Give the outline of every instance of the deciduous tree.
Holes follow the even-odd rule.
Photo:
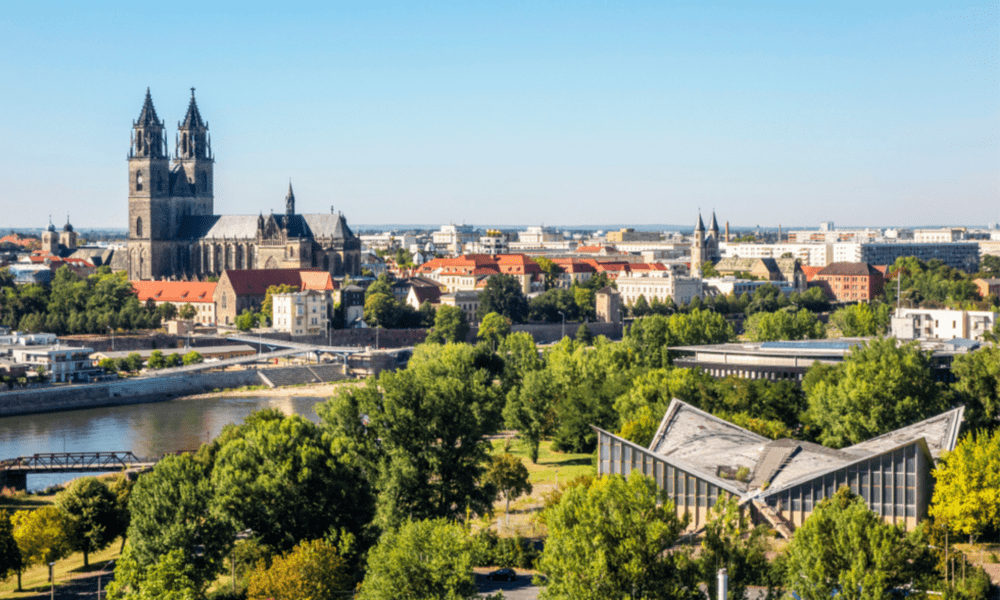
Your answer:
[[[181,319],[188,320],[194,319],[197,314],[196,308],[190,303],[185,303],[179,308],[178,315]]]
[[[871,303],[860,303],[840,308],[831,315],[830,322],[840,331],[843,336],[852,337],[866,337],[884,335],[888,330],[890,318],[888,305],[876,302]]]
[[[489,345],[490,348],[495,350],[499,345],[511,332],[511,325],[509,320],[503,316],[494,312],[487,314],[483,317],[478,329],[477,337],[484,342]]]
[[[533,463],[537,463],[540,442],[546,436],[551,434],[555,428],[555,403],[559,393],[556,384],[552,382],[550,374],[541,370],[531,370],[524,374],[521,385],[510,391],[503,411],[503,415],[507,426],[518,431],[518,437],[527,443],[529,450],[529,456]]]
[[[215,492],[214,505],[241,530],[248,529],[262,542],[283,552],[302,542],[343,528],[359,536],[372,518],[374,500],[362,475],[345,457],[331,454],[330,444],[317,425],[300,416],[287,416],[275,409],[265,409],[251,415],[240,425],[231,426],[222,437],[210,479]]]
[[[807,422],[821,428],[820,439],[825,446],[840,447],[857,443],[940,413],[947,407],[940,385],[935,381],[926,355],[914,344],[897,345],[895,338],[878,338],[852,350],[842,363],[830,369],[821,369],[822,377],[809,379],[805,390],[809,408],[805,416]]]
[[[678,518],[673,503],[664,497],[658,505],[660,495],[653,480],[633,471],[627,480],[617,475],[604,476],[588,485],[573,486],[565,491],[558,503],[543,512],[543,520],[550,533],[538,568],[547,575],[546,587],[539,597],[545,600],[586,600],[663,598],[702,599],[698,584],[697,566],[687,553],[673,548],[686,523]]]
[[[485,436],[497,430],[501,409],[499,387],[493,385],[494,374],[487,369],[478,367],[476,349],[466,344],[425,344],[417,347],[406,370],[383,373],[363,387],[347,389],[316,409],[342,452],[356,457],[377,492],[379,525],[392,527],[407,518],[462,517],[467,508],[478,515],[488,513],[493,492],[478,484],[485,470],[489,446]]]
[[[57,507],[49,505],[32,511],[16,511],[11,518],[14,538],[20,550],[23,569],[39,564],[45,564],[59,560],[69,555],[72,550],[70,528],[64,515]],[[18,586],[20,589],[20,572],[18,578]]]
[[[532,492],[532,486],[529,480],[529,474],[527,469],[519,458],[509,453],[503,453],[492,458],[484,479],[493,485],[506,502],[505,513],[509,515],[509,506],[511,500]]]
[[[11,515],[5,510],[0,512],[0,581],[5,581],[9,578],[11,574],[17,574],[18,578],[18,590],[21,590],[20,577],[23,570],[23,561],[20,549],[13,535],[13,525],[11,521]]]
[[[350,595],[352,581],[347,572],[347,565],[334,545],[323,539],[300,542],[290,552],[274,558],[269,568],[263,562],[250,574],[247,594],[248,600],[333,600]]]
[[[983,347],[975,352],[957,355],[952,364],[952,373],[958,378],[951,388],[959,395],[959,401],[965,405],[964,426],[969,432],[981,428],[993,429],[1000,425],[1000,346]]]
[[[982,432],[965,436],[934,471],[935,483],[930,513],[936,520],[946,521],[950,530],[973,536],[988,530],[1000,530],[1000,428],[990,433]]]
[[[450,343],[464,343],[468,337],[469,327],[464,311],[454,306],[442,305],[437,310],[432,331],[427,336],[426,341],[439,344]]]
[[[738,500],[734,495],[721,499],[709,510],[699,558],[703,581],[708,590],[708,598],[717,598],[717,573],[720,568],[727,568],[729,597],[738,600],[747,598],[747,586],[766,584],[769,565],[765,554],[768,548],[764,526],[753,526],[748,513],[741,512]]]
[[[924,545],[921,529],[907,536],[901,527],[888,525],[868,507],[860,497],[854,495],[845,487],[818,505],[802,526],[797,529],[786,554],[785,587],[805,600],[828,600],[835,595],[846,600],[881,600],[888,597],[890,590],[912,582],[920,574],[914,571],[915,559]]]
[[[368,562],[369,566],[357,600],[380,600],[391,598],[470,600],[478,596],[472,571],[474,564],[474,554],[472,540],[461,526],[442,519],[405,522],[399,528],[386,531],[375,548],[371,551]]]
[[[74,480],[56,499],[56,503],[66,516],[71,534],[71,544],[74,550],[83,552],[84,567],[89,566],[89,553],[105,549],[119,534],[118,526],[119,518],[115,496],[107,486],[95,477],[85,477]]]
[[[817,339],[825,337],[825,328],[813,313],[803,308],[794,313],[787,310],[780,310],[771,313],[763,312],[755,313],[748,318],[745,324],[745,335],[747,340],[760,342],[765,341],[786,340]]]
[[[476,315],[481,321],[488,313],[497,313],[505,317],[514,323],[521,323],[528,317],[528,304],[519,281],[511,275],[500,275],[490,276],[480,297],[480,304]]]

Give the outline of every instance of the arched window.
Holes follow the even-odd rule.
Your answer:
[[[136,171],[136,191],[143,191],[143,176],[141,171]]]
[[[222,294],[221,301],[221,307],[223,308],[227,308],[227,305],[226,294]]]
[[[184,134],[182,138],[182,153],[186,154],[188,151],[188,139],[187,134]]]
[[[143,226],[141,217],[136,218],[136,237],[142,237],[143,235]]]

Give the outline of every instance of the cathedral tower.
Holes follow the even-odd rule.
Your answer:
[[[214,159],[211,149],[211,141],[208,132],[208,123],[202,119],[194,94],[195,89],[191,87],[191,98],[184,120],[178,123],[178,131],[176,137],[175,158],[171,180],[173,196],[178,199],[178,216],[195,215],[211,215],[214,211],[213,189],[214,185]]]
[[[145,98],[138,120],[134,121],[130,151],[128,156],[129,178],[129,279],[150,279],[156,277],[162,269],[162,244],[158,241],[170,239],[169,180],[170,176],[168,152],[164,132],[165,125],[157,116],[148,87]]]
[[[701,277],[703,264],[706,258],[705,254],[705,236],[706,230],[701,216],[699,211],[698,222],[693,234],[693,238],[691,248],[691,265],[690,269],[692,277]]]

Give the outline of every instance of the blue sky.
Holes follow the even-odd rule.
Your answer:
[[[843,225],[981,224],[1000,220],[1000,2],[952,5],[939,2],[660,2],[551,2],[97,3],[24,2],[0,4],[0,162],[3,226],[45,226],[50,212],[58,225],[69,213],[77,227],[125,227],[127,205],[126,166],[130,127],[150,86],[157,111],[172,131],[185,112],[192,85],[211,131],[216,159],[216,213],[254,213],[280,210],[291,177],[301,213],[343,210],[353,224],[466,222],[478,225],[656,223],[693,223],[699,207],[737,225],[815,225],[827,219]]]

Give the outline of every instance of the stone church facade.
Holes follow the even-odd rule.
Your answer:
[[[214,215],[214,162],[207,122],[200,116],[193,89],[186,117],[178,125],[173,159],[169,153],[165,123],[158,119],[148,88],[139,119],[134,122],[129,157],[129,231],[127,269],[130,280],[203,280],[229,269],[294,269],[321,268],[335,277],[361,275],[360,241],[349,228],[343,214],[296,214],[294,194],[290,183],[283,215]]]
[[[703,266],[706,262],[714,262],[721,258],[719,245],[720,241],[720,233],[714,210],[710,228],[706,231],[700,212],[698,218],[698,222],[692,236],[690,272],[692,276],[701,277]]]

